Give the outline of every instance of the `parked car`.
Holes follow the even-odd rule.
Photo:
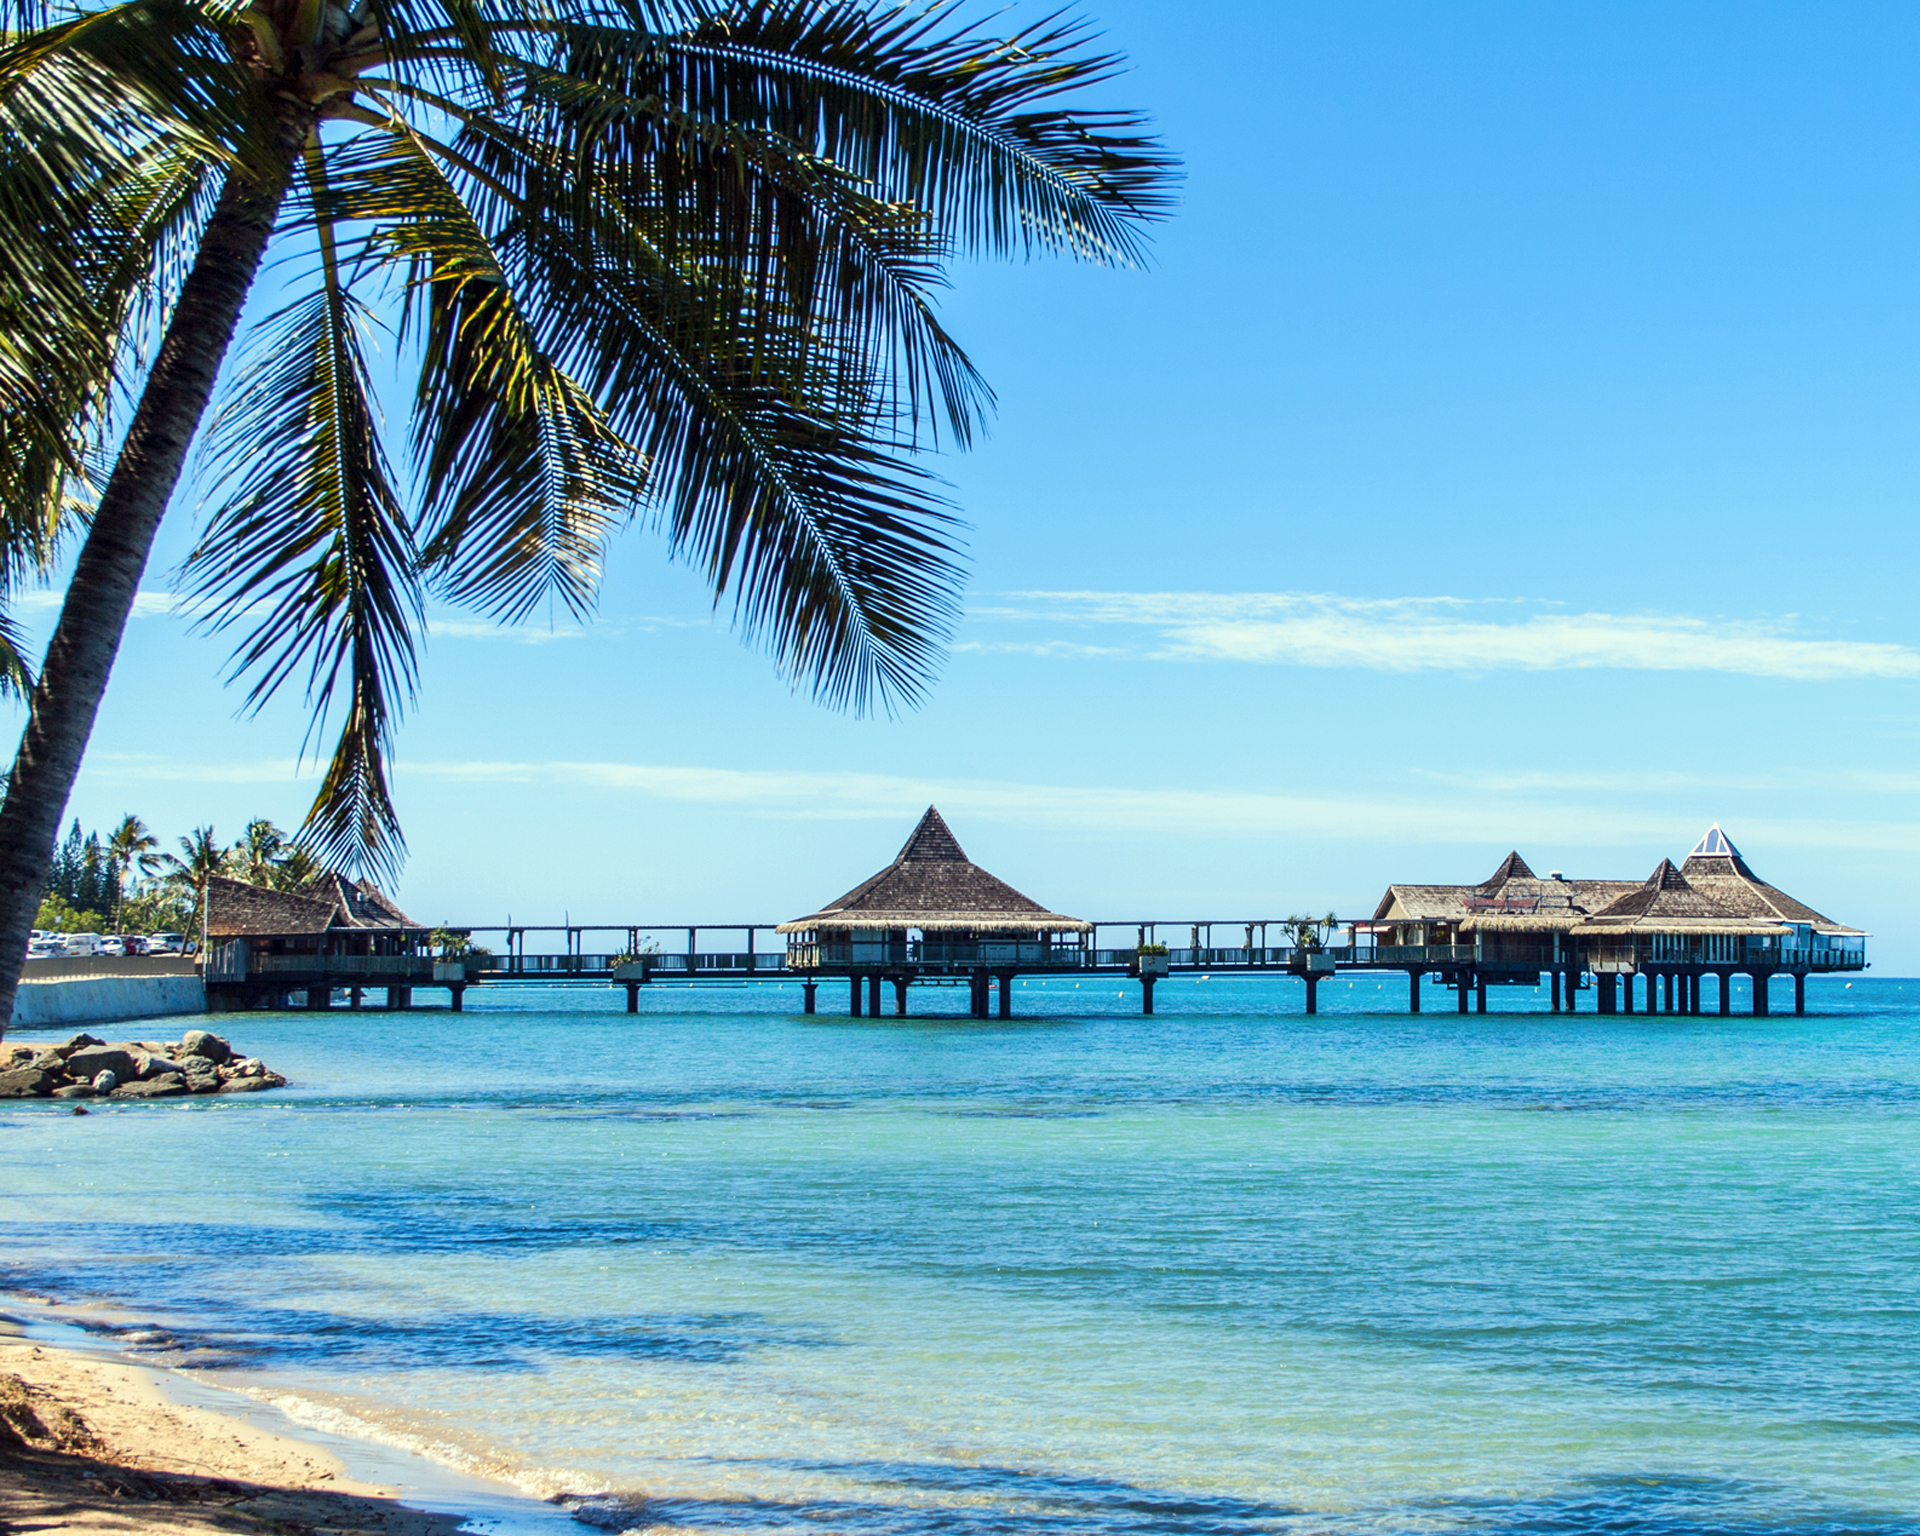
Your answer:
[[[36,937],[31,939],[27,947],[26,956],[29,960],[58,958],[64,955],[64,947],[57,944],[52,938]]]
[[[147,953],[147,941],[143,936],[130,934],[117,936],[123,948],[123,953],[130,956],[138,956]]]
[[[69,934],[65,936],[64,951],[68,956],[91,956],[100,952],[101,936],[93,932]]]
[[[147,937],[147,952],[153,954],[184,954],[186,946],[186,940],[184,934],[174,933],[155,933]]]

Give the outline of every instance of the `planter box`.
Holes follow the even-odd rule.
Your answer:
[[[617,981],[647,981],[650,967],[644,961],[629,961],[613,967],[612,978]]]
[[[466,978],[466,967],[464,962],[434,961],[431,973],[435,982],[464,982]]]
[[[1309,952],[1303,956],[1304,971],[1309,974],[1332,974],[1335,969],[1335,959],[1332,954],[1323,952]]]
[[[1169,973],[1170,955],[1138,954],[1137,959],[1138,974],[1142,976],[1164,977]]]

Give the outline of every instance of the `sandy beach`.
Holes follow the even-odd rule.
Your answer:
[[[339,1462],[317,1446],[265,1432],[238,1419],[169,1401],[146,1369],[34,1342],[16,1322],[0,1317],[0,1533],[64,1530],[272,1532],[295,1536],[318,1531],[406,1536],[451,1536],[459,1517],[421,1512],[399,1505],[390,1489],[353,1481]]]

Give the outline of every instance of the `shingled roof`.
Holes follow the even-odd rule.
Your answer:
[[[929,808],[892,863],[820,911],[778,926],[780,934],[831,928],[957,930],[1028,933],[1091,930],[1091,923],[1052,912],[970,861],[936,808]]]
[[[1462,932],[1546,932],[1570,930],[1585,917],[1636,886],[1632,881],[1539,878],[1516,851],[1510,852],[1487,879],[1472,885],[1391,885],[1374,912],[1374,921],[1453,924]]]
[[[219,876],[209,880],[207,898],[207,933],[211,941],[238,937],[311,935],[344,929],[373,930],[416,929],[420,928],[370,883],[352,881],[343,875],[331,874],[319,876],[297,891],[284,891]]]
[[[1695,884],[1669,860],[1663,859],[1646,881],[1626,893],[1579,925],[1575,932],[1583,937],[1641,933],[1783,935],[1789,930],[1776,918],[1752,915],[1724,902],[1716,891]]]
[[[1690,852],[1679,871],[1692,885],[1713,895],[1725,908],[1762,921],[1811,925],[1818,932],[1830,935],[1864,936],[1864,931],[1843,926],[1758,878],[1716,821]]]

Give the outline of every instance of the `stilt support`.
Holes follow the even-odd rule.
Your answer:
[[[862,997],[864,977],[856,974],[850,978],[850,1015],[855,1018],[861,1017],[863,1012]]]
[[[1806,977],[1804,972],[1795,972],[1794,977],[1795,1014],[1799,1016],[1805,1014],[1805,985]]]
[[[1755,1016],[1767,1016],[1770,1011],[1770,999],[1768,995],[1769,982],[1771,978],[1770,973],[1754,972],[1752,976],[1753,988],[1753,1004],[1752,1011]]]
[[[882,1016],[882,989],[883,977],[878,973],[873,973],[868,980],[868,1015],[876,1019]]]
[[[1141,976],[1140,980],[1142,987],[1142,1014],[1149,1017],[1154,1014],[1153,991],[1156,978],[1152,976]]]
[[[390,985],[387,989],[387,1009],[394,1011],[403,1011],[409,1009],[411,1004],[411,987]]]
[[[1417,1015],[1420,1011],[1420,987],[1421,973],[1413,970],[1409,975],[1409,1013]]]
[[[1463,1014],[1469,1012],[1469,996],[1472,978],[1469,973],[1462,971],[1456,974],[1457,1012]]]
[[[1317,989],[1320,978],[1312,974],[1308,974],[1304,977],[1306,989],[1306,1001],[1305,1010],[1308,1015],[1317,1015]]]
[[[809,979],[803,984],[804,998],[804,1012],[807,1016],[816,1014],[817,1008],[816,996],[818,983]]]
[[[904,975],[893,979],[895,990],[896,1016],[904,1018],[907,1014],[907,997],[910,978]]]
[[[1487,1010],[1487,985],[1484,977],[1476,975],[1475,982],[1475,1003],[1476,1011],[1480,1014],[1485,1014]]]
[[[1621,975],[1623,998],[1623,1012],[1629,1015],[1635,1013],[1635,989],[1637,978],[1636,973],[1628,972]]]
[[[998,978],[998,1009],[1000,1018],[1012,1018],[1012,1009],[1011,984],[1013,979],[1011,973],[1001,973]]]
[[[454,983],[449,986],[451,1011],[456,1013],[463,1012],[463,1001],[465,985],[460,983]]]
[[[355,986],[349,989],[349,1007],[353,1010],[359,1010],[363,1003],[363,987]]]
[[[331,988],[324,985],[308,988],[306,1006],[312,1010],[328,1010],[331,1006]]]
[[[637,1014],[638,1008],[639,983],[630,981],[625,983],[626,1003],[626,1013],[631,1014]],[[811,1002],[811,987],[809,987],[809,1002]]]
[[[1550,1011],[1557,1014],[1561,1011],[1561,972],[1557,969],[1550,972]]]

